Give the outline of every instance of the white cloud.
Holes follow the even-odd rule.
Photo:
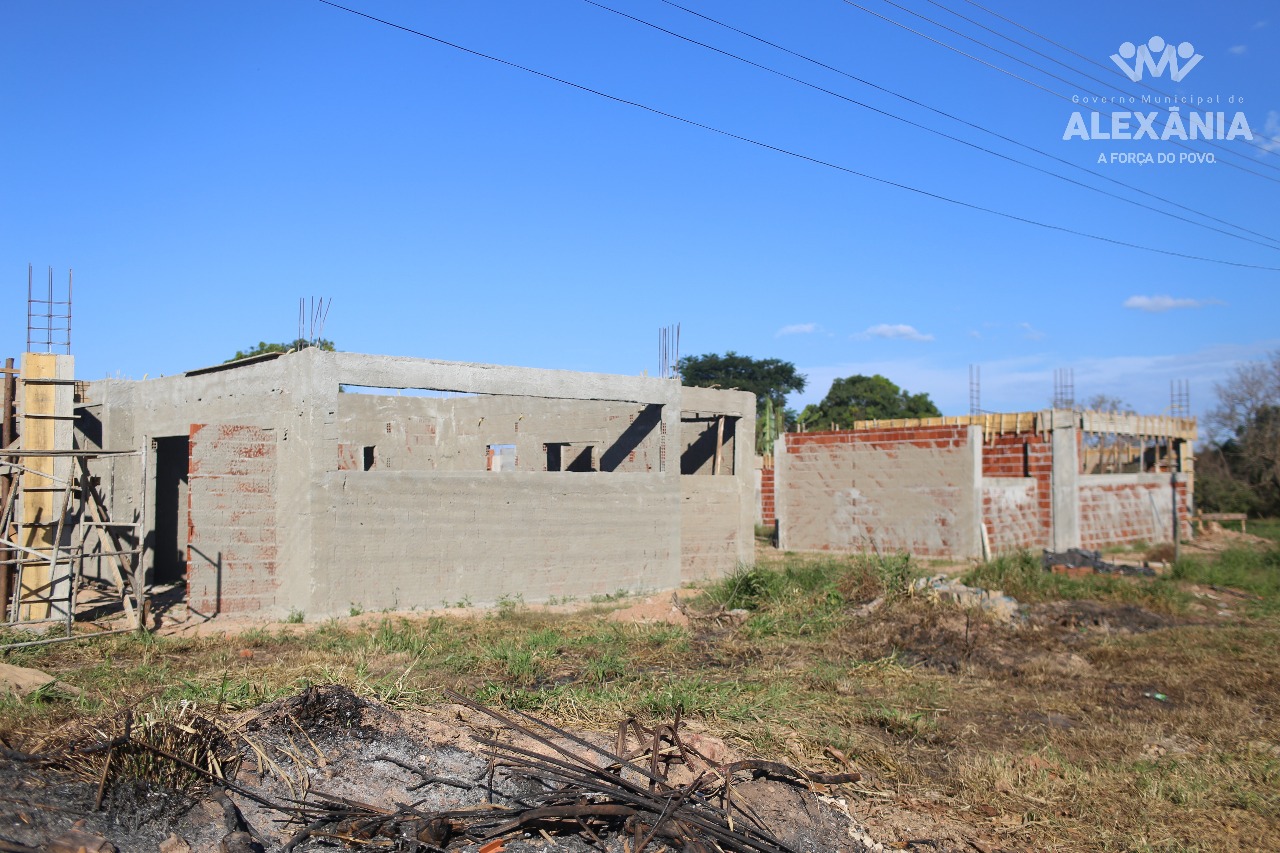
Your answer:
[[[1023,337],[1028,340],[1040,340],[1045,337],[1045,333],[1041,330],[1037,329],[1027,322],[1022,322],[1017,325],[1023,331]]]
[[[1231,46],[1228,50],[1229,53],[1239,56],[1247,53],[1248,49],[1245,44]]]
[[[1257,30],[1267,27],[1269,22],[1266,20],[1258,20],[1252,27],[1253,30]]]
[[[874,337],[888,339],[897,339],[925,342],[934,340],[933,334],[924,334],[911,325],[903,324],[890,324],[882,323],[869,328],[857,337],[864,339]]]
[[[1222,304],[1216,300],[1203,300],[1188,298],[1177,298],[1166,295],[1145,296],[1136,295],[1128,298],[1122,305],[1126,308],[1135,309],[1150,313],[1160,313],[1175,309],[1186,308],[1198,308],[1210,305]]]
[[[1076,396],[1080,401],[1099,393],[1120,397],[1144,414],[1163,414],[1169,405],[1169,382],[1174,379],[1190,381],[1192,411],[1199,415],[1214,405],[1213,384],[1222,381],[1238,363],[1263,359],[1280,345],[1280,338],[1241,344],[1221,344],[1178,353],[1121,356],[1081,357],[1042,352],[999,359],[974,359],[981,367],[981,401],[983,409],[995,412],[1038,410],[1049,406],[1053,395],[1055,369],[1065,367],[1072,369]],[[911,393],[927,392],[945,414],[965,414],[969,409],[967,360],[948,356],[944,358],[918,357],[800,367],[808,379],[806,391],[789,401],[797,410],[810,403],[818,403],[825,395],[834,379],[854,375],[883,375]]]
[[[784,326],[775,333],[775,337],[797,334],[811,334],[819,330],[818,324],[814,323],[802,323]]]

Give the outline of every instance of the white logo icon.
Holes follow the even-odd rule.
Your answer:
[[[1180,82],[1204,57],[1196,53],[1193,45],[1185,40],[1176,46],[1169,44],[1160,36],[1153,36],[1144,44],[1137,46],[1127,41],[1121,44],[1117,53],[1110,57],[1133,82],[1142,81],[1145,69],[1154,77],[1160,77],[1168,66],[1171,81]]]

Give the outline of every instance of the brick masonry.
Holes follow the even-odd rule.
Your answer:
[[[205,615],[254,612],[273,605],[278,587],[275,494],[277,462],[275,430],[249,426],[221,424],[193,424],[190,429],[190,459],[188,501],[188,604],[192,611]]]
[[[920,556],[970,556],[977,547],[977,504],[971,428],[967,426],[941,425],[790,434],[786,438],[786,458],[775,475],[775,503],[780,526],[780,544],[785,548],[803,550],[868,551],[907,551]]]
[[[782,513],[782,525],[791,527],[790,547],[820,550],[863,550],[874,540],[880,550],[906,549],[923,556],[963,556],[955,550],[964,539],[950,528],[962,523],[957,502],[963,501],[964,483],[952,476],[927,486],[921,480],[921,460],[946,468],[966,441],[965,426],[942,425],[880,428],[786,435],[785,460],[774,464],[791,472],[780,476],[772,469],[762,469],[759,514],[766,525]],[[981,439],[979,483],[982,521],[992,553],[1053,547],[1053,444],[1049,433],[1019,432],[994,435]],[[1077,472],[1080,547],[1093,548],[1138,541],[1159,542],[1171,539],[1172,494],[1168,474],[1126,474],[1084,475]],[[1191,537],[1187,483],[1177,484],[1181,535]],[[868,453],[876,454],[884,469],[866,489]],[[819,524],[798,516],[800,512],[814,514]],[[915,529],[922,525],[934,528],[930,534]]]
[[[773,467],[761,468],[761,507],[760,516],[762,525],[771,526],[776,525],[775,494],[775,476]]]
[[[1136,542],[1153,543],[1171,541],[1173,493],[1168,474],[1148,474],[1144,475],[1094,475],[1081,478],[1080,502],[1082,547],[1094,549],[1113,544]],[[1187,483],[1181,481],[1176,487],[1181,535],[1188,538],[1192,535],[1189,512]]]

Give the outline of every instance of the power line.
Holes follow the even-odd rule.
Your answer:
[[[1034,48],[962,14],[944,5],[936,0],[925,0],[930,4],[1026,50],[1089,79],[1108,86],[1125,95],[1132,97],[1131,93],[1123,88],[1122,84],[1097,78]],[[1129,80],[1114,67],[1109,68],[1095,60],[1089,59],[1074,51],[1062,46],[1030,30],[1026,30],[1080,58],[1084,58],[1092,64],[1108,72],[1110,76],[1120,79]],[[1172,98],[1167,93],[1151,85],[1144,80],[1131,81],[1165,98]],[[1263,151],[1269,151],[1266,147],[1251,139],[1241,139],[1242,143],[1255,147]],[[1013,21],[984,9],[984,11],[1023,29],[1028,29]],[[1211,140],[1204,141],[1211,146],[1234,154],[1230,149],[1218,144]],[[1263,165],[1280,171],[1280,166],[1268,163],[1260,163]],[[1158,109],[1164,109],[1167,114],[1168,109],[1158,104],[1152,103]]]
[[[1069,97],[1040,84],[933,37],[851,0],[840,1],[976,62],[1070,103]],[[1073,86],[1071,82],[1006,53],[910,10],[903,10],[912,14],[1002,55],[1007,56],[1042,73]],[[1280,183],[1280,179],[1259,172],[1228,160],[1221,160],[1222,164],[1273,182]],[[1177,140],[1168,140],[1174,144],[1191,152],[1196,149]],[[1079,104],[1094,114],[1102,115],[1101,111],[1089,104]],[[1087,92],[1095,97],[1105,99],[1105,97],[1093,92]],[[1235,154],[1231,149],[1221,148],[1228,153]],[[890,0],[884,1],[896,6]],[[1269,168],[1277,168],[1266,163]]]
[[[660,0],[665,4],[822,68],[969,127],[1087,174],[1210,220],[1275,243],[1280,243],[1280,239],[1241,226],[1087,168],[984,127],[818,60],[669,0]],[[1204,228],[1268,248],[1276,246],[1239,236],[1083,183],[917,123],[860,102],[722,50],[702,43],[617,11],[592,0],[584,0],[592,5],[605,9],[679,38],[806,85],[897,120],[998,157],[1116,199]]]
[[[943,195],[878,176],[728,131],[638,102],[617,96],[452,42],[328,0],[316,0],[323,4],[473,56],[525,72],[613,102],[638,109],[732,139],[820,166],[961,207],[1048,230],[1064,233],[1114,245],[1163,255],[1241,268],[1280,272],[1280,268],[1195,255],[1125,241],[1028,218]]]

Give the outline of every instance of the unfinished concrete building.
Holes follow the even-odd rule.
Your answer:
[[[1190,533],[1195,419],[1114,414],[1088,411],[1049,411],[858,423],[850,430],[787,434],[775,442],[773,468],[762,477],[761,515],[772,509],[780,547],[795,550],[908,552],[924,557],[971,558],[1024,548],[1061,550],[1140,542],[1167,542]]]
[[[200,614],[237,613],[331,615],[351,609],[426,608],[461,602],[485,604],[520,595],[527,601],[663,588],[729,572],[753,559],[755,396],[742,392],[687,388],[670,380],[324,352],[313,348],[144,381],[106,380],[92,383],[78,423],[83,446],[149,447],[146,473],[120,469],[107,489],[116,518],[145,507],[143,566],[152,582],[186,580],[189,609]]]

